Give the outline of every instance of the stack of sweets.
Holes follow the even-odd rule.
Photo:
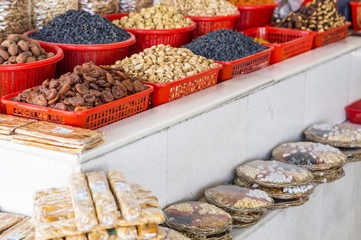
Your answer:
[[[232,185],[221,185],[216,187],[209,189],[205,191],[205,196],[208,202],[217,206],[228,212],[232,216],[233,220],[233,227],[243,227],[247,226],[252,225],[258,222],[265,211],[273,206],[273,199],[265,192],[261,190],[255,189],[251,189],[243,187]]]
[[[157,225],[163,223],[164,219],[164,215],[158,203],[157,199],[151,192],[144,189],[138,185],[128,183],[121,171],[116,170],[108,171],[108,177],[103,172],[99,171],[87,173],[75,173],[71,175],[68,188],[58,189],[51,189],[36,193],[35,198],[33,221],[35,227],[36,237],[40,239],[52,239],[65,237],[66,240],[79,239],[99,240],[104,239],[150,239],[155,240],[164,238],[166,232]]]
[[[340,178],[344,175],[343,166],[346,162],[346,155],[344,154],[338,149],[325,144],[309,142],[299,142],[295,143],[285,143],[281,145],[274,149],[272,154],[274,159],[285,162],[293,164],[310,170],[314,174],[314,183],[325,183],[334,181]]]
[[[39,147],[53,150],[66,152],[71,153],[81,153],[89,149],[93,148],[97,146],[103,142],[104,133],[100,131],[91,130],[57,124],[43,121],[40,121],[17,128],[16,127],[15,133],[12,137],[12,142],[25,145]]]
[[[34,122],[34,120],[17,117],[3,114],[0,114],[0,139],[11,140],[11,138],[15,131],[15,129],[26,125]]]
[[[234,180],[237,185],[256,188],[268,192],[274,199],[274,204],[273,209],[283,208],[301,205],[307,201],[309,196],[312,192],[313,186],[309,185],[313,180],[313,175],[309,170],[296,166],[277,161],[254,160],[254,161],[247,162],[237,167],[237,172],[238,178]]]
[[[4,231],[18,223],[24,219],[24,217],[17,215],[0,212],[0,233]]]
[[[361,128],[354,125],[345,124],[325,123],[320,123],[318,124],[314,124],[307,128],[305,132],[306,138],[310,141],[326,144],[339,148],[343,153],[347,155],[347,162],[361,161]]]
[[[3,240],[13,240],[17,239],[30,240],[34,240],[35,238],[34,228],[31,223],[30,218],[24,218],[24,219],[17,223],[7,230],[3,232],[0,236],[0,239]]]
[[[174,204],[168,207],[164,210],[165,216],[165,224],[169,227],[181,232],[183,234],[192,239],[200,239],[223,240],[232,239],[232,217],[222,209],[210,204],[196,201],[188,201],[186,202]]]
[[[165,233],[166,234],[164,239],[169,240],[189,240],[191,239],[185,236],[179,232],[173,229],[171,229],[166,227],[162,228],[164,229]]]

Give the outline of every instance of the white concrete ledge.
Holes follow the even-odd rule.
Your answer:
[[[62,153],[36,148],[19,145],[7,142],[0,142],[0,149],[5,148],[59,160],[82,163],[89,161],[89,160],[143,138],[186,120],[216,108],[223,104],[234,99],[242,97],[282,80],[293,76],[315,67],[330,60],[346,54],[356,49],[361,47],[361,39],[357,37],[349,37],[346,39],[311,51],[266,68],[231,80],[197,93],[187,96],[183,98],[159,107],[154,108],[142,113],[104,127],[100,129],[106,133],[106,136],[104,144],[83,154],[79,155]]]

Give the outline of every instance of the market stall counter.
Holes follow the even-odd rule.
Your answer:
[[[226,182],[230,183],[235,177],[234,169],[243,162],[254,159],[266,159],[270,157],[270,151],[282,143],[303,140],[302,131],[311,124],[323,121],[340,123],[346,120],[344,107],[357,100],[361,91],[361,69],[359,65],[361,58],[361,41],[356,37],[349,38],[303,54],[255,72],[235,78],[204,90],[122,120],[98,129],[105,133],[104,143],[81,154],[72,154],[15,144],[5,140],[0,140],[0,174],[5,180],[0,182],[1,194],[0,207],[4,211],[28,215],[32,214],[32,196],[36,190],[64,186],[70,173],[81,171],[120,169],[128,176],[129,181],[135,181],[156,194],[162,207],[186,199],[197,200],[204,190]],[[248,228],[233,231],[233,239],[256,239],[261,234],[287,234],[297,230],[297,239],[309,239],[324,232],[329,239],[352,239],[360,233],[360,207],[358,203],[361,199],[360,190],[360,180],[361,163],[345,164],[346,177],[332,183],[317,186],[309,201],[300,207],[267,213],[260,223]],[[309,221],[319,224],[308,231],[303,231],[305,227],[310,227]],[[275,225],[278,229],[277,233],[273,230]],[[353,212],[356,214],[343,214],[346,212]],[[321,221],[321,217],[330,221]]]

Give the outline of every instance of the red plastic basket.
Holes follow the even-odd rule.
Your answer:
[[[64,54],[62,50],[54,44],[44,43],[40,43],[41,47],[48,52],[52,52],[56,55],[54,57],[44,60],[31,63],[18,64],[14,65],[0,65],[0,97],[29,88],[36,86],[41,84],[44,80],[54,78],[56,69],[56,64],[63,58]],[[0,102],[0,112],[6,112],[4,107]]]
[[[256,27],[261,27],[271,23],[273,18],[274,11],[277,6],[279,6],[279,5],[278,1],[273,4],[268,5],[250,6],[237,6],[238,9],[240,13],[240,17],[236,19],[235,20],[235,29],[240,31],[246,29]]]
[[[235,19],[239,17],[240,13],[238,11],[236,14],[227,16],[221,16],[205,17],[201,17],[189,16],[187,17],[193,20],[191,21],[194,21],[196,25],[196,29],[192,32],[192,39],[195,39],[208,33],[216,30],[225,29],[234,29],[234,27]]]
[[[104,126],[148,109],[150,93],[154,91],[153,87],[148,85],[148,89],[130,96],[87,110],[74,112],[61,110],[24,103],[9,100],[21,93],[19,92],[2,97],[1,101],[6,107],[7,114],[22,117],[68,125],[90,129],[95,129]]]
[[[271,58],[270,62],[273,64],[292,57],[297,55],[308,51],[312,49],[312,45],[314,33],[308,31],[271,27],[260,27],[256,28],[248,29],[242,32],[248,36],[255,38],[261,38],[270,42],[270,44],[266,43],[260,43],[263,45],[268,46],[272,46],[274,48],[271,54]],[[277,42],[277,44],[274,43]]]
[[[135,36],[131,34],[130,39],[122,42],[109,44],[87,45],[72,44],[68,44],[54,43],[58,46],[64,51],[64,56],[63,60],[59,63],[57,67],[56,76],[59,76],[63,74],[68,72],[72,72],[75,66],[83,64],[83,63],[92,61],[95,65],[107,65],[114,64],[117,60],[121,60],[127,56],[129,51],[129,47],[135,42]],[[38,30],[31,30],[33,31],[26,32],[25,35],[30,35]],[[41,43],[43,41],[37,41]]]
[[[217,84],[218,75],[221,68],[222,70],[222,66],[220,63],[219,66],[215,68],[205,71],[189,77],[172,82],[168,83],[152,83],[146,82],[154,87],[154,91],[151,96],[151,101],[152,107],[158,106],[163,104],[193,93],[212,86]]]
[[[273,47],[268,47],[270,48],[263,51],[250,56],[232,61],[227,62],[219,61],[214,61],[223,65],[223,69],[220,71],[219,76],[218,82],[222,82],[230,79],[239,75],[241,75],[249,73],[268,66],[270,62],[270,56],[273,49]]]
[[[335,28],[329,30],[324,32],[313,32],[314,34],[313,45],[313,49],[316,48],[327,45],[328,44],[343,39],[347,37],[348,29],[351,24],[350,22],[346,22],[346,24],[342,26]]]
[[[135,35],[136,39],[136,43],[130,47],[130,54],[138,53],[143,51],[145,49],[160,44],[169,45],[173,47],[180,47],[190,42],[191,38],[191,31],[196,28],[195,22],[186,27],[175,29],[150,30],[144,29],[134,29],[124,28],[129,32]],[[119,19],[130,14],[120,13],[122,14],[114,14],[103,16],[112,21],[118,19]]]
[[[361,29],[361,2],[349,2],[349,3],[351,6],[352,17],[352,21],[353,29],[356,31],[360,31]]]
[[[346,110],[348,114],[348,119],[349,117],[350,122],[354,123],[361,124],[361,99],[345,107]]]

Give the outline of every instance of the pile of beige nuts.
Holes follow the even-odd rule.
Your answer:
[[[163,0],[161,3],[164,5],[174,7],[177,11],[185,16],[198,16],[202,17],[211,16],[225,16],[232,15],[237,13],[237,8],[227,0]]]
[[[157,45],[147,49],[140,53],[116,62],[112,67],[119,67],[120,64],[128,74],[141,77],[146,81],[156,83],[166,83],[176,81],[216,67],[218,66],[218,64],[209,59],[196,55],[189,50],[184,48],[175,48],[163,45]]]
[[[184,16],[180,14],[172,7],[164,6],[160,5],[160,3],[156,3],[154,7],[147,8],[143,8],[139,13],[130,13],[129,17],[125,16],[119,20],[115,20],[112,22],[118,26],[118,27],[136,29],[173,29],[185,27],[189,26],[193,22],[188,18],[184,18]]]

